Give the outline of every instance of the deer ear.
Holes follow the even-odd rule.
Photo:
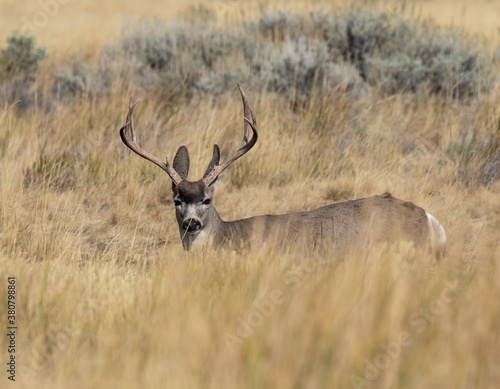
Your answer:
[[[187,179],[190,165],[190,160],[188,150],[186,146],[182,145],[178,149],[173,161],[173,168],[179,175],[183,179]]]
[[[218,145],[214,143],[213,154],[212,158],[209,164],[203,177],[204,178],[212,171],[214,167],[218,165],[220,160],[220,150]]]

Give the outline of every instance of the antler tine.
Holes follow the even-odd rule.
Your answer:
[[[255,117],[252,109],[250,108],[247,97],[245,93],[241,87],[239,83],[237,83],[238,88],[240,92],[242,98],[244,113],[244,117],[249,118],[251,117],[254,126],[257,127],[257,125]],[[248,142],[249,136],[249,132],[250,125],[245,120],[244,125],[244,133],[242,145],[243,146]]]
[[[138,104],[139,100],[136,100],[135,103],[132,103],[132,97],[130,97],[129,102],[129,110],[127,114],[127,116],[126,123],[130,123],[130,130],[133,142],[136,143],[136,135],[135,131],[133,115],[133,111],[136,105]]]
[[[257,123],[253,111],[250,107],[245,93],[239,84],[237,84],[242,98],[244,111],[244,132],[242,144],[238,150],[231,155],[220,165],[216,165],[210,173],[203,179],[207,186],[214,182],[219,175],[231,164],[251,149],[256,143],[258,138]],[[252,130],[253,134],[251,139],[249,140],[249,126]],[[251,123],[247,116],[251,116],[252,121]]]
[[[169,163],[166,157],[166,163],[162,161],[158,158],[148,152],[144,150],[137,144],[135,130],[134,126],[133,111],[137,104],[138,100],[132,104],[132,98],[130,98],[129,105],[129,110],[127,115],[126,124],[120,128],[120,136],[125,145],[133,151],[140,156],[162,168],[170,177],[176,186],[182,179],[180,176],[175,170]],[[131,139],[127,134],[127,130],[130,130]]]

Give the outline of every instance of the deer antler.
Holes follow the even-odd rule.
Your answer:
[[[239,84],[237,83],[242,99],[244,111],[244,134],[242,144],[240,148],[226,159],[223,163],[216,165],[213,169],[203,180],[207,186],[214,182],[219,175],[231,164],[250,150],[255,144],[258,138],[257,123],[253,111],[250,107],[245,93]],[[252,137],[249,142],[249,127],[252,129],[253,133]],[[247,118],[251,115],[252,122]]]
[[[134,126],[133,111],[139,100],[132,104],[132,98],[130,98],[129,105],[129,110],[127,116],[126,123],[120,130],[120,135],[123,142],[133,151],[137,154],[155,164],[164,170],[171,178],[175,185],[178,185],[182,179],[172,166],[168,163],[168,158],[166,158],[166,163],[162,161],[148,152],[144,150],[137,144],[136,140],[136,136]],[[130,130],[131,138],[127,135],[127,130]]]

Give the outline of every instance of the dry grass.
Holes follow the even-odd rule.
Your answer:
[[[448,233],[448,255],[439,263],[415,254],[411,248],[384,247],[375,252],[353,254],[343,258],[296,258],[278,255],[268,248],[241,256],[228,252],[185,253],[180,243],[171,200],[170,182],[162,171],[124,149],[117,132],[125,117],[127,97],[116,94],[96,102],[83,99],[61,106],[53,113],[34,112],[19,116],[11,106],[0,108],[0,300],[0,322],[5,332],[7,276],[17,277],[17,383],[18,388],[352,388],[495,388],[500,380],[499,277],[500,186],[498,181],[487,188],[464,183],[457,163],[446,147],[476,128],[478,142],[486,142],[500,119],[498,86],[488,98],[479,98],[468,106],[432,98],[420,102],[399,97],[382,98],[372,93],[356,100],[342,95],[293,113],[281,96],[248,94],[259,123],[260,137],[257,146],[228,170],[216,190],[215,205],[225,220],[271,212],[278,213],[315,208],[331,202],[389,192],[424,207],[441,221]],[[171,116],[154,112],[155,103],[144,95],[135,117],[142,145],[156,154],[172,157],[178,144],[187,144],[192,156],[192,178],[200,176],[209,162],[212,142],[217,141],[225,154],[239,144],[243,119],[236,87],[215,102],[202,101],[182,106]],[[7,336],[0,337],[0,362],[7,363]],[[96,11],[104,19],[123,5],[117,3]],[[61,41],[53,43],[63,54],[67,47]],[[7,381],[5,367],[0,375],[2,386]],[[93,33],[107,35],[97,28]]]

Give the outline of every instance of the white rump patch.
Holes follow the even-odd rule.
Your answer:
[[[439,257],[444,255],[446,246],[446,234],[444,229],[437,219],[432,215],[426,212],[426,215],[428,219],[429,233],[429,243],[432,250]]]

